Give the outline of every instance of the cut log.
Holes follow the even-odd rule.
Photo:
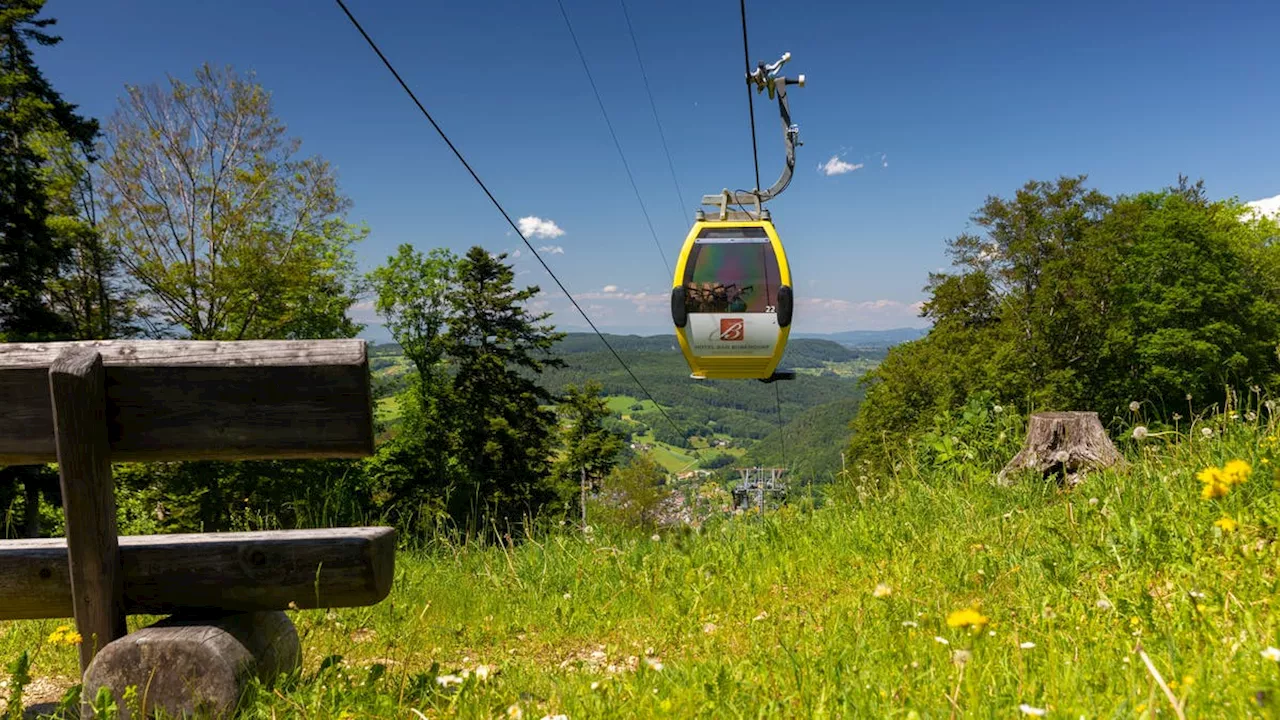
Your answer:
[[[388,595],[394,576],[395,530],[384,527],[119,537],[119,549],[124,592],[124,611],[130,614],[164,614],[195,610],[216,610],[232,612],[374,605]],[[0,541],[0,620],[72,617],[72,597],[65,539]]]
[[[1010,482],[1011,475],[1018,471],[1033,471],[1043,477],[1057,476],[1064,483],[1075,484],[1085,471],[1123,465],[1123,458],[1109,438],[1095,412],[1045,412],[1032,414],[1023,448],[999,473],[997,481],[1002,484]]]
[[[314,341],[254,341],[234,343],[203,341],[104,341],[82,343],[0,344],[0,465],[44,464],[56,461],[48,371],[58,356],[71,348],[89,348],[101,355],[106,377],[107,430],[112,462],[210,459],[215,460],[364,457],[373,451],[372,410],[365,342],[358,340],[318,340]]]
[[[171,617],[119,639],[102,648],[84,675],[83,702],[91,702],[102,687],[112,691],[123,720],[139,720],[150,716],[227,718],[232,716],[244,696],[248,683],[255,678],[269,685],[277,676],[300,667],[301,651],[296,628],[284,612],[261,612],[202,617],[198,616]],[[123,699],[127,687],[135,687],[143,716],[135,719]]]

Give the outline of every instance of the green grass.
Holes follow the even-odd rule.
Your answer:
[[[434,717],[492,718],[517,705],[524,718],[725,717],[1019,717],[1020,703],[1047,710],[1050,718],[1176,716],[1138,651],[1145,651],[1189,717],[1268,717],[1280,699],[1280,664],[1261,655],[1268,646],[1280,646],[1279,499],[1261,430],[1229,422],[1208,439],[1151,438],[1143,447],[1124,441],[1131,463],[1127,471],[1092,474],[1070,491],[1032,479],[1004,488],[990,482],[1001,452],[959,465],[918,466],[910,455],[890,475],[856,474],[831,503],[817,511],[792,506],[768,515],[715,519],[696,529],[632,532],[602,527],[586,537],[566,531],[508,548],[437,546],[400,555],[392,597],[375,607],[295,613],[305,650],[304,675],[254,699],[244,717],[377,718]],[[0,659],[39,648],[33,675],[70,677],[75,671],[75,649],[43,642],[57,621],[0,623]],[[1220,500],[1202,501],[1196,471],[1236,458],[1253,463],[1253,477]],[[946,624],[948,613],[974,607],[991,621],[977,634]],[[474,671],[483,664],[494,672],[444,689],[435,676]],[[1224,514],[1240,521],[1234,533],[1213,526]],[[318,675],[324,657],[343,655],[342,663]],[[877,598],[880,583],[892,591]]]

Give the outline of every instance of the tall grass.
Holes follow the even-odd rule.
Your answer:
[[[457,543],[446,534],[400,555],[392,598],[375,607],[296,613],[306,657],[303,673],[249,699],[245,717],[365,718],[524,716],[613,717],[1013,717],[1042,710],[1052,717],[1269,717],[1280,702],[1280,664],[1263,653],[1280,644],[1278,592],[1280,497],[1275,484],[1276,429],[1269,411],[1257,399],[1210,417],[1159,423],[1136,412],[1130,422],[1148,429],[1144,440],[1122,439],[1128,468],[1091,474],[1072,489],[1025,478],[1010,488],[993,484],[993,474],[1017,447],[1022,417],[976,403],[906,450],[881,474],[854,465],[840,495],[820,511],[790,506],[772,514],[712,519],[701,526],[648,535],[604,526],[584,535],[567,528],[514,545]],[[44,642],[57,621],[0,624],[0,660],[33,650],[33,675],[71,677],[75,671],[75,651]],[[1218,500],[1202,500],[1198,471],[1239,458],[1253,466],[1251,477]],[[969,608],[989,620],[979,627],[952,627],[948,615]],[[1225,516],[1238,523],[1230,532],[1214,523]]]

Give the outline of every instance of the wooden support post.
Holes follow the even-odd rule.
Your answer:
[[[105,374],[100,354],[92,349],[74,348],[63,353],[49,368],[49,383],[66,527],[67,547],[74,615],[82,640],[80,647],[80,666],[82,674],[87,669],[97,650],[126,633],[113,481],[111,472],[107,424]]]

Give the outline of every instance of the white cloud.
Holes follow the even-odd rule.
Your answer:
[[[863,167],[863,163],[849,163],[843,160],[837,155],[833,155],[826,163],[819,166],[819,171],[827,176],[831,176],[844,174],[855,171]]]
[[[617,293],[619,288],[615,285],[606,285],[602,290],[603,293],[610,294]]]
[[[1245,203],[1251,215],[1258,216],[1266,216],[1280,218],[1280,194],[1272,197],[1257,200]]]
[[[517,249],[509,256],[513,258],[513,259],[521,257],[522,253],[522,251],[518,249]]]
[[[554,221],[533,216],[521,217],[517,222],[520,232],[527,238],[533,238],[550,239],[562,236],[566,233]]]
[[[888,167],[887,155],[882,153],[880,157],[883,169]]]
[[[558,245],[546,245],[538,247],[539,253],[556,255],[554,254],[564,254],[565,251],[563,247]]]

